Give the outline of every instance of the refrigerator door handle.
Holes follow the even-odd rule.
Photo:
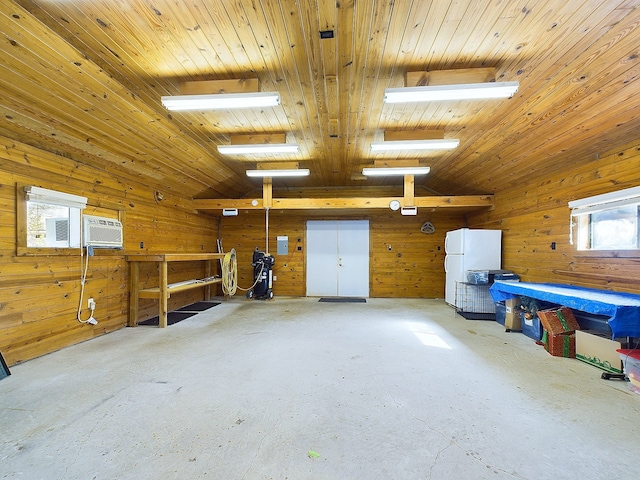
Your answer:
[[[448,260],[449,256],[447,255],[445,255],[444,267],[445,273],[449,273],[448,266]]]

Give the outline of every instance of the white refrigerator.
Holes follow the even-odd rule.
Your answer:
[[[445,302],[456,307],[456,282],[467,282],[466,274],[467,270],[501,270],[501,230],[496,230],[463,228],[447,232],[445,239],[445,272],[446,276],[445,291]]]

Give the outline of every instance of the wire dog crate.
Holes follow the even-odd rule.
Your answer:
[[[475,313],[491,313],[495,314],[495,304],[489,292],[490,285],[486,284],[475,284],[464,282],[456,282],[456,296],[455,303],[457,311]]]

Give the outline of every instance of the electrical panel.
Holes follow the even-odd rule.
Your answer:
[[[280,255],[288,255],[288,236],[277,236],[277,254]]]

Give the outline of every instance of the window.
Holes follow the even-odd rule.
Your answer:
[[[19,205],[18,214],[18,231],[17,246],[19,254],[24,254],[29,250],[33,252],[75,248],[81,248],[81,212],[86,206],[87,198],[79,196],[33,186],[17,187]]]
[[[125,214],[123,205],[100,198],[99,205],[87,206],[87,198],[80,196],[23,184],[16,184],[17,211],[16,222],[16,255],[21,256],[41,255],[49,256],[79,254],[81,245],[89,242],[93,246],[102,247],[101,255],[118,254],[110,249],[122,248],[122,230]],[[119,227],[118,231],[103,228],[93,229],[87,233],[87,223],[96,222],[101,228],[104,220],[107,227],[111,226],[110,218]],[[117,239],[112,237],[119,233]]]
[[[640,250],[640,187],[634,188],[574,201],[569,203],[572,219],[572,244],[573,242],[573,233],[578,234],[575,243],[579,251],[625,251]]]
[[[80,248],[80,208],[67,207],[36,201],[27,201],[27,247],[32,248]]]

